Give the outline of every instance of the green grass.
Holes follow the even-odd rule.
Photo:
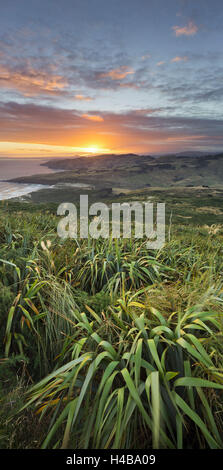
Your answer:
[[[165,448],[188,449],[223,448],[222,420],[223,368],[223,226],[219,223],[211,226],[212,220],[203,224],[180,224],[174,219],[171,228],[167,227],[167,242],[160,251],[147,251],[144,240],[60,240],[56,233],[57,219],[50,207],[29,206],[22,210],[22,206],[13,202],[2,206],[0,213],[0,285],[1,377],[0,448],[118,448],[123,449],[146,448]]]

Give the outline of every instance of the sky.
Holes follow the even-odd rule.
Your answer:
[[[190,150],[216,152],[223,150],[223,0],[18,0],[8,0],[0,3],[0,156],[48,156],[86,155],[97,153],[121,153],[160,154]]]

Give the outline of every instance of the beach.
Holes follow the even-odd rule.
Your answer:
[[[10,182],[11,179],[22,176],[31,176],[35,174],[44,174],[53,173],[55,170],[50,169],[45,166],[40,165],[48,160],[40,158],[0,158],[0,200],[4,200],[22,196],[46,187],[46,185],[36,184],[22,184]]]

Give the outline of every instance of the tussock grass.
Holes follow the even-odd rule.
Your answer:
[[[17,363],[17,377],[22,379],[24,386],[19,388],[14,382],[10,393],[16,390],[20,397],[19,406],[10,416],[10,423],[14,423],[13,445],[9,439],[6,402],[2,400],[3,408],[0,424],[4,446],[19,445],[21,423],[29,419],[39,423],[37,439],[20,437],[23,447],[35,446],[45,448],[184,448],[222,448],[223,332],[223,258],[221,230],[208,230],[204,227],[172,227],[171,240],[159,251],[148,251],[144,242],[137,240],[85,240],[60,242],[55,233],[56,219],[46,214],[28,214],[0,219],[0,311],[2,365],[5,371],[4,386],[0,392],[3,396],[11,381],[11,373]],[[3,416],[7,425],[3,425]]]

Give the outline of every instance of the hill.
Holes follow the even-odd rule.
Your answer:
[[[140,189],[148,187],[172,187],[179,186],[183,187],[204,186],[209,186],[215,188],[221,188],[223,185],[223,154],[200,156],[179,156],[173,155],[154,157],[147,155],[137,155],[133,154],[110,155],[75,158],[51,160],[43,164],[52,169],[58,170],[57,172],[50,174],[16,178],[12,181],[23,183],[46,184],[55,185],[59,183],[82,183],[90,185],[98,189],[114,188],[122,190],[131,189]]]

